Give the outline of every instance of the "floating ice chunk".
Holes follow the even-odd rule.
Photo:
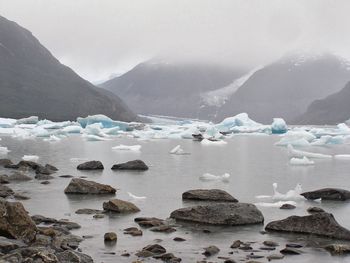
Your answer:
[[[287,132],[288,128],[286,122],[281,118],[274,118],[271,126],[271,130],[273,134],[282,134]]]
[[[350,160],[350,154],[337,154],[339,155],[334,155],[334,159],[339,160]]]
[[[98,135],[87,134],[83,134],[82,137],[86,139],[88,141],[106,141],[110,140],[109,138],[97,136]]]
[[[16,125],[17,120],[8,118],[0,118],[0,128],[10,128],[14,127],[15,123]]]
[[[345,123],[341,123],[337,125],[337,128],[341,131],[346,132],[350,134],[350,129]]]
[[[230,174],[226,173],[222,175],[215,175],[208,173],[206,173],[202,175],[198,178],[201,180],[206,181],[219,181],[228,182],[230,177]]]
[[[87,125],[84,130],[84,133],[90,135],[94,135],[102,137],[107,137],[105,133],[103,133],[102,128],[102,124],[100,123],[95,123],[93,124]]]
[[[274,195],[273,193],[272,199],[277,201],[300,200],[304,200],[305,198],[299,194],[303,193],[302,192],[302,188],[301,184],[297,184],[295,188],[291,190],[287,191],[287,193],[285,194],[283,194],[277,191],[277,183],[273,183],[273,189]]]
[[[44,141],[55,142],[57,142],[61,140],[62,139],[55,135],[50,135],[50,137],[49,138],[45,138]]]
[[[310,158],[328,159],[332,159],[332,157],[331,155],[316,153],[308,152],[294,149],[292,145],[288,145],[288,152],[291,157],[303,158],[304,156]]]
[[[80,125],[69,125],[71,126],[67,126],[62,129],[63,132],[70,133],[81,133],[83,129],[82,128]]]
[[[173,148],[170,152],[170,154],[175,154],[179,155],[184,154],[184,151],[181,147],[181,145],[177,145],[177,146]]]
[[[203,139],[201,142],[201,144],[206,146],[215,145],[226,145],[227,143],[226,141],[220,140],[216,140],[212,141],[207,139]]]
[[[125,122],[117,121],[115,121],[104,115],[98,114],[100,115],[95,115],[89,116],[85,118],[78,117],[77,120],[78,123],[84,128],[89,125],[96,123],[100,123],[101,124],[103,128],[107,128],[118,127],[122,130],[127,131],[131,130],[131,128],[129,124]]]
[[[144,200],[148,197],[142,196],[137,196],[129,192],[127,192],[130,197],[136,200]]]
[[[295,138],[283,137],[280,141],[276,142],[275,145],[280,146],[285,146],[289,145],[298,146],[308,146],[311,144],[304,138]]]
[[[35,155],[24,155],[22,158],[22,160],[27,161],[37,162],[39,160],[39,156]]]
[[[302,158],[291,158],[289,162],[292,165],[306,165],[304,166],[310,165],[314,165],[314,161],[310,160],[305,156]]]
[[[38,116],[31,116],[29,117],[20,119],[16,121],[16,124],[37,124],[39,120]]]
[[[256,206],[267,207],[280,207],[284,204],[288,204],[296,206],[298,204],[294,201],[276,201],[278,202],[271,203],[265,202],[261,202],[255,203]]]
[[[105,134],[112,135],[120,135],[121,133],[121,131],[119,127],[115,127],[111,128],[107,128],[103,129],[103,131]]]
[[[50,137],[50,132],[48,131],[44,128],[40,126],[36,127],[31,130],[30,131],[31,135],[35,136],[36,137]]]
[[[262,124],[256,122],[250,119],[247,113],[240,113],[235,116],[224,119],[221,123],[217,124],[216,127],[219,131],[226,132],[232,131],[233,128],[239,126],[244,126],[253,127],[262,126]]]
[[[9,152],[11,151],[7,149],[9,148],[0,146],[0,155],[7,155],[8,153]]]
[[[112,147],[113,150],[131,151],[140,151],[142,146],[140,145],[131,145],[131,146],[120,144],[122,145]]]
[[[342,144],[346,141],[346,137],[342,135],[333,136],[327,135],[323,135],[318,139],[312,142],[311,145],[316,146],[323,146],[329,144]]]

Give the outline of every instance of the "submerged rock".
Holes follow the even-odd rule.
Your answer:
[[[21,172],[17,171],[15,172],[8,177],[9,181],[28,181],[33,179],[33,178]]]
[[[37,224],[41,224],[42,223],[47,224],[51,224],[56,223],[59,221],[54,218],[51,218],[40,215],[33,215],[32,217],[31,215],[31,219]]]
[[[182,199],[187,200],[208,201],[232,202],[238,202],[238,200],[236,199],[228,193],[226,191],[217,189],[194,189],[196,190],[191,190],[187,191],[182,194]]]
[[[130,161],[123,163],[113,165],[111,169],[114,170],[131,170],[140,171],[144,171],[149,169],[147,165],[141,160],[132,160],[134,161]]]
[[[64,192],[67,194],[115,194],[116,190],[116,189],[108,185],[102,184],[92,181],[90,181],[78,178],[73,178],[65,189]]]
[[[294,209],[297,207],[291,204],[286,203],[284,204],[280,207],[280,209],[289,210]]]
[[[17,202],[8,202],[0,198],[0,231],[1,235],[9,238],[13,238],[22,240],[27,243],[33,241],[35,237],[37,230],[36,226],[33,220],[31,219],[21,203]]]
[[[142,250],[144,251],[148,251],[154,254],[162,254],[166,253],[166,249],[162,246],[158,244],[152,244],[154,245],[149,245],[143,248]]]
[[[11,160],[9,159],[0,159],[0,166],[4,166],[11,165],[13,164]]]
[[[87,214],[89,215],[94,214],[98,214],[103,213],[103,210],[94,209],[84,208],[83,209],[79,209],[74,212],[77,214]]]
[[[104,168],[103,164],[99,161],[89,161],[78,165],[77,168],[79,170],[100,170],[104,169]]]
[[[10,183],[7,175],[0,175],[0,184],[9,184]]]
[[[344,201],[350,199],[350,191],[342,189],[334,188],[323,188],[325,189],[321,189],[313,191],[301,193],[301,195],[305,197],[306,199],[313,200],[318,199],[327,200]]]
[[[140,210],[137,206],[130,202],[121,200],[119,199],[113,199],[103,203],[103,208],[104,210],[118,213],[135,213],[140,211]]]
[[[157,218],[153,217],[138,217],[133,220],[142,227],[144,227],[146,228],[158,226],[165,225],[165,221],[162,219]]]
[[[108,232],[104,234],[104,241],[116,241],[117,239],[117,234],[114,232]]]
[[[0,184],[0,197],[5,198],[13,195],[14,193],[14,192],[10,187]]]
[[[309,207],[307,210],[307,212],[311,214],[314,213],[320,213],[325,212],[322,208],[318,207]]]
[[[206,257],[212,256],[218,253],[219,253],[220,249],[218,247],[214,246],[210,246],[205,248],[204,249],[203,255],[208,256]]]
[[[135,227],[132,227],[124,229],[124,234],[128,234],[132,236],[142,236],[143,233],[142,230],[139,229]]]
[[[337,221],[334,218],[332,214],[326,213],[315,213],[315,214],[304,216],[291,216],[285,219],[281,220],[274,221],[267,224],[268,225],[264,228],[268,231],[277,231],[298,233],[309,234],[313,234],[332,238],[350,240],[350,231],[347,229],[339,225]]]
[[[264,218],[261,212],[257,209],[255,205],[246,203],[218,203],[214,204],[198,206],[183,208],[176,210],[171,213],[170,217],[182,221],[186,221],[206,224],[221,225],[227,225],[231,226],[238,225],[254,224],[263,223]]]

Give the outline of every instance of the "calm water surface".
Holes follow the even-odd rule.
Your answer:
[[[133,253],[157,239],[162,239],[161,243],[167,250],[182,258],[184,262],[195,262],[202,259],[202,248],[212,244],[218,246],[221,250],[218,256],[229,256],[236,260],[244,259],[245,251],[229,255],[231,243],[237,239],[244,241],[262,241],[272,239],[283,245],[287,242],[301,242],[309,245],[302,256],[290,256],[277,262],[350,262],[350,258],[340,257],[332,257],[326,252],[318,248],[316,242],[323,244],[328,240],[309,238],[303,235],[259,234],[264,226],[223,228],[219,227],[211,228],[212,233],[204,234],[199,227],[183,226],[171,234],[155,233],[145,229],[142,237],[133,237],[123,234],[123,228],[138,226],[132,221],[135,216],[151,216],[167,218],[173,210],[192,204],[182,202],[181,195],[186,190],[198,188],[219,188],[227,191],[242,202],[260,202],[255,195],[272,195],[272,183],[277,182],[279,191],[283,193],[301,183],[304,191],[325,187],[338,187],[350,189],[350,161],[316,160],[313,167],[295,167],[288,165],[288,156],[286,148],[274,146],[274,142],[279,141],[279,136],[241,136],[227,139],[228,144],[223,146],[203,146],[199,143],[189,140],[166,140],[139,141],[129,138],[118,138],[112,141],[94,142],[86,142],[79,136],[73,136],[56,143],[45,142],[40,139],[28,140],[19,140],[8,137],[2,137],[1,145],[8,147],[11,151],[7,157],[17,162],[25,154],[32,154],[40,156],[40,163],[50,163],[59,168],[56,178],[48,185],[42,185],[36,180],[10,185],[15,190],[25,193],[32,198],[22,202],[30,214],[40,214],[51,217],[68,219],[80,223],[82,228],[72,232],[78,235],[92,235],[93,237],[82,242],[80,247],[97,262],[131,262],[136,259]],[[78,215],[74,212],[80,208],[102,209],[102,204],[109,197],[85,196],[68,197],[62,192],[71,180],[57,177],[64,174],[70,174],[74,176],[86,176],[90,179],[102,183],[109,184],[118,189],[116,197],[134,202],[142,211],[136,214],[119,216],[107,216],[102,219],[93,219],[92,215]],[[282,210],[271,207],[259,207],[265,218],[265,224],[272,220],[281,219],[294,214],[305,215],[307,208],[316,204],[308,201],[300,201],[295,210]],[[339,223],[350,229],[350,203],[323,202],[317,205],[334,214]],[[109,169],[113,164],[134,159],[143,159],[151,168],[145,172],[127,172],[113,171]],[[102,161],[105,167],[104,172],[83,172],[76,170],[77,163],[71,162],[69,158],[83,158]],[[350,154],[350,145],[339,145],[330,147],[309,147],[304,150],[332,154]],[[207,172],[218,175],[225,173],[231,174],[230,182],[202,182],[198,177]],[[141,152],[114,151],[110,148],[120,144],[132,145],[142,144]],[[104,232],[115,231],[118,235],[118,243],[114,246],[106,246],[103,241]],[[168,152],[179,143],[189,155],[172,155]],[[128,196],[127,191],[139,196],[147,196],[146,200],[133,200]],[[186,242],[175,242],[171,239],[177,236],[185,238]],[[128,258],[119,256],[127,250],[133,255]],[[210,261],[224,262],[215,256]],[[145,259],[146,262],[157,261],[153,259]],[[105,254],[114,251],[115,255]],[[265,258],[259,262],[268,262]]]

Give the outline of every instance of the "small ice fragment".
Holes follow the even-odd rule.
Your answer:
[[[310,160],[305,156],[302,158],[296,158],[294,157],[290,159],[289,163],[292,165],[306,165],[304,166],[310,165],[314,165],[314,161]]]
[[[113,150],[131,151],[140,151],[142,146],[140,145],[131,145],[131,146],[120,144],[122,145],[112,147]]]
[[[213,145],[226,145],[227,143],[226,141],[220,140],[216,140],[214,141],[206,139],[203,139],[201,142],[201,144],[206,146]]]
[[[147,197],[141,196],[137,196],[129,192],[127,192],[130,197],[136,200],[145,200],[146,198]]]
[[[35,155],[24,155],[22,158],[22,160],[27,161],[37,162],[39,160],[39,156]]]
[[[335,154],[334,159],[339,160],[350,160],[350,154],[338,154],[340,155],[336,155]]]
[[[16,121],[16,124],[34,124],[38,123],[39,119],[38,116],[31,116],[29,117],[20,119]]]
[[[227,182],[229,180],[230,176],[230,174],[226,173],[222,175],[215,175],[208,173],[206,173],[202,175],[198,178],[201,180],[206,181],[222,181]]]
[[[1,155],[5,155],[9,152],[10,152],[7,147],[4,147],[0,146],[0,153]]]
[[[306,199],[304,197],[300,195],[302,193],[302,189],[301,184],[297,184],[295,188],[291,190],[287,191],[287,193],[285,194],[283,194],[277,191],[277,183],[273,183],[273,188],[274,194],[272,197],[273,200],[282,201],[298,200],[302,200]]]

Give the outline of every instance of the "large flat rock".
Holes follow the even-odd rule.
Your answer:
[[[265,229],[268,231],[276,231],[308,234],[312,234],[338,239],[350,240],[350,231],[342,226],[337,222],[332,214],[328,213],[315,213],[315,214],[304,216],[291,216],[285,219],[275,221],[268,223]]]
[[[102,184],[92,181],[90,181],[78,178],[73,178],[65,189],[64,192],[67,194],[115,194],[116,190],[116,189],[108,185]]]
[[[228,193],[226,191],[218,189],[193,189],[195,190],[190,190],[185,192],[181,195],[183,200],[204,201],[210,201],[229,202],[238,202],[238,200],[236,199]]]
[[[192,222],[205,224],[220,225],[226,225],[231,226],[264,223],[264,218],[261,212],[257,209],[255,205],[246,203],[217,203],[215,204],[203,205],[183,208],[176,210],[171,213],[170,217],[176,219],[176,220]]]
[[[305,192],[300,195],[304,196],[307,199],[311,200],[320,199],[325,200],[329,200],[344,201],[350,199],[350,191],[342,189],[334,188],[325,188],[321,189],[313,191]]]

